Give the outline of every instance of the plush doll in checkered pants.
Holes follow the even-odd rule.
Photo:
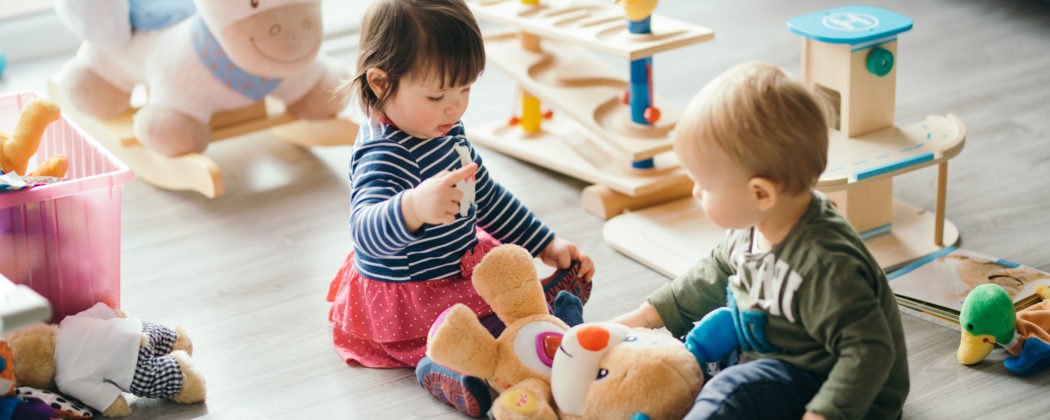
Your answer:
[[[15,378],[20,385],[57,390],[84,403],[110,417],[128,416],[131,412],[123,393],[127,392],[139,397],[152,398],[169,398],[176,402],[188,404],[203,401],[205,396],[204,380],[194,367],[190,358],[192,344],[183,327],[172,328],[133,318],[100,303],[75,315],[68,316],[58,325],[37,324],[5,334],[13,351]]]

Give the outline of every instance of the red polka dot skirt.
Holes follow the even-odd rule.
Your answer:
[[[368,279],[354,269],[354,253],[350,254],[331,283],[327,300],[332,303],[329,314],[336,352],[348,363],[377,368],[414,367],[425,354],[427,333],[437,316],[455,303],[461,303],[471,308],[479,318],[492,314],[492,310],[474,290],[471,281],[474,266],[493,248],[500,244],[497,240],[479,230],[478,244],[461,259],[461,277],[408,282],[387,282]]]

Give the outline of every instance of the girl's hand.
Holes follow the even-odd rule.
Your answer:
[[[594,270],[594,265],[590,257],[585,253],[579,250],[577,246],[573,243],[559,238],[555,238],[542,250],[538,256],[545,264],[560,269],[564,269],[570,266],[572,261],[577,260],[581,262],[580,273],[581,278],[588,280],[593,276]]]
[[[463,181],[474,175],[477,168],[476,162],[450,172],[445,171],[425,180],[420,184],[403,195],[401,208],[406,227],[411,232],[415,232],[424,224],[432,224],[436,225],[453,223],[459,211],[459,203],[462,199],[464,193],[453,186],[457,183]]]

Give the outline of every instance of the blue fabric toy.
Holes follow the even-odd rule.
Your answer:
[[[192,0],[129,0],[130,8],[130,17],[132,28],[143,31],[152,31],[162,29],[179,22],[195,13],[196,9]]]

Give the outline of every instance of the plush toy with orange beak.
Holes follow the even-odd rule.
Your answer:
[[[1032,374],[1050,366],[1050,289],[1043,285],[1037,286],[1036,291],[1044,300],[1037,304],[1016,312],[1011,297],[1000,287],[993,284],[984,284],[974,288],[965,298],[960,317],[962,332],[961,340],[957,355],[959,362],[966,365],[975,364],[988,356],[996,343],[1004,347],[1013,356],[1004,360],[1003,364],[1009,370],[1022,375]]]

